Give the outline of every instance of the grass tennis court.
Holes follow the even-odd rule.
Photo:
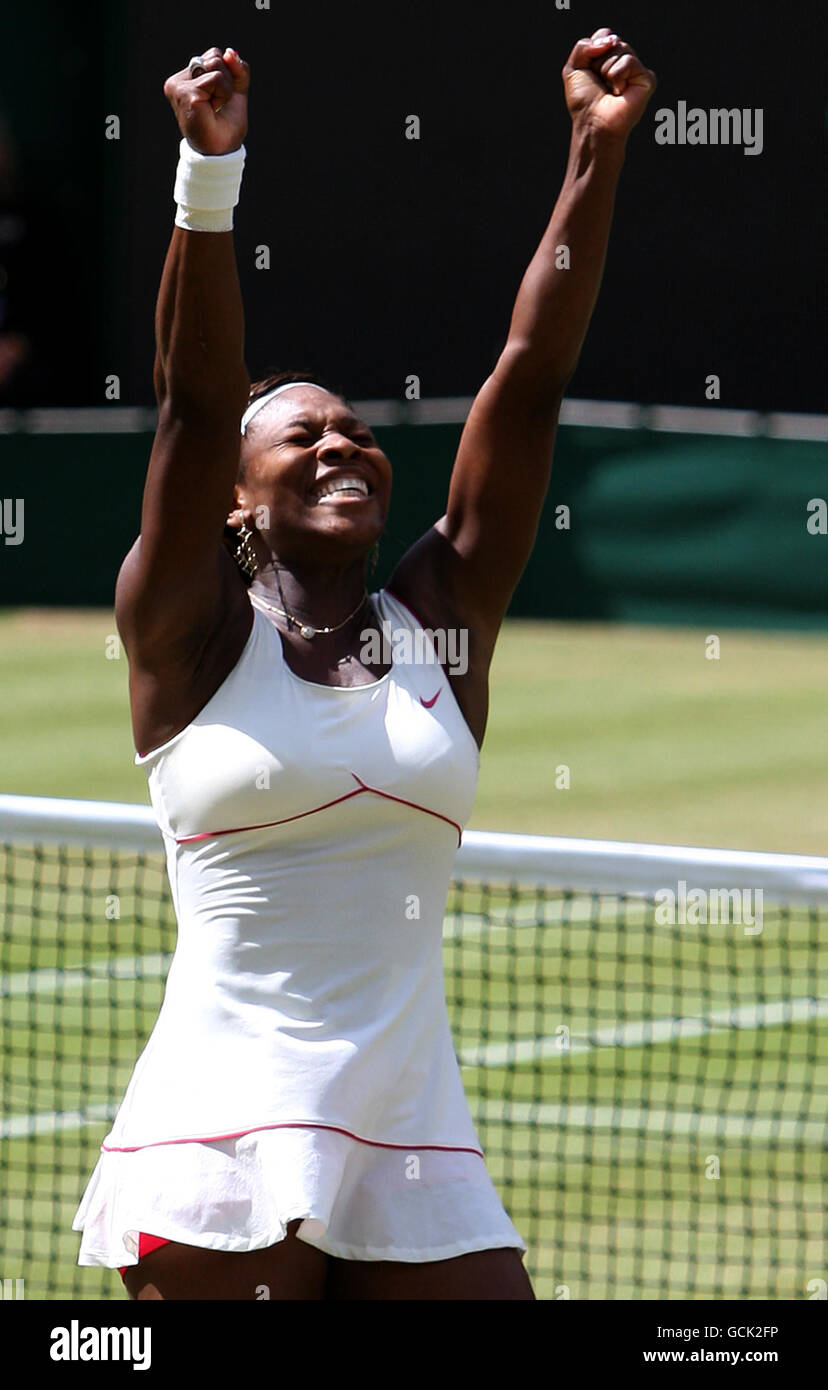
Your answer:
[[[495,1181],[530,1247],[537,1291],[542,1298],[806,1298],[808,1280],[824,1278],[823,1215],[824,1092],[815,1077],[825,989],[816,948],[823,924],[805,907],[767,914],[761,944],[710,927],[655,930],[645,902],[538,891],[520,895],[470,884],[453,888],[446,921],[447,993],[467,1089]],[[474,825],[480,828],[824,853],[828,774],[817,757],[828,668],[828,641],[812,637],[723,633],[721,662],[705,661],[703,632],[515,623],[506,628],[494,675],[492,716]],[[141,1043],[154,1023],[174,931],[160,859],[14,850],[0,886],[8,929],[0,958],[5,1116],[1,1121],[5,1245],[0,1277],[26,1279],[26,1297],[52,1297],[76,1277],[74,1296],[122,1298],[117,1274],[73,1270],[77,1241],[68,1225]],[[64,614],[0,618],[0,700],[15,716],[0,729],[2,791],[145,802],[145,777],[131,767],[125,660],[106,660],[111,614]],[[108,920],[102,905],[118,886],[120,918]],[[556,790],[554,768],[569,765],[571,790]],[[703,1034],[688,1033],[681,1020],[705,1018]],[[722,1163],[719,1177],[706,1176],[711,1156]],[[558,1030],[564,1020],[572,1036],[562,1050]]]

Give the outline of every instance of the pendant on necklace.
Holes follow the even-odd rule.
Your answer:
[[[300,635],[307,640],[312,639],[315,634],[315,629],[309,626],[300,624]]]

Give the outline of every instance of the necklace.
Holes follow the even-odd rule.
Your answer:
[[[249,594],[251,602],[257,606],[262,606],[287,619],[289,628],[294,625],[298,628],[301,636],[307,640],[311,640],[318,635],[326,635],[334,632],[345,626],[360,610],[368,597],[368,592],[366,588],[356,608],[344,619],[338,624],[331,626],[317,628],[307,623],[303,623],[294,615],[283,609],[279,608],[257,595]],[[280,596],[284,602],[280,584]]]

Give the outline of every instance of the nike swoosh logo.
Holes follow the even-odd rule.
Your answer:
[[[420,699],[421,704],[426,708],[432,708],[442,691],[442,686],[431,699],[427,700],[422,697]]]

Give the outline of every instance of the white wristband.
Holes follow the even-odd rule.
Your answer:
[[[179,146],[179,158],[173,196],[177,205],[175,225],[191,230],[218,232],[233,230],[233,209],[237,205],[246,155],[245,145],[225,155],[209,156],[196,151],[184,137]]]

